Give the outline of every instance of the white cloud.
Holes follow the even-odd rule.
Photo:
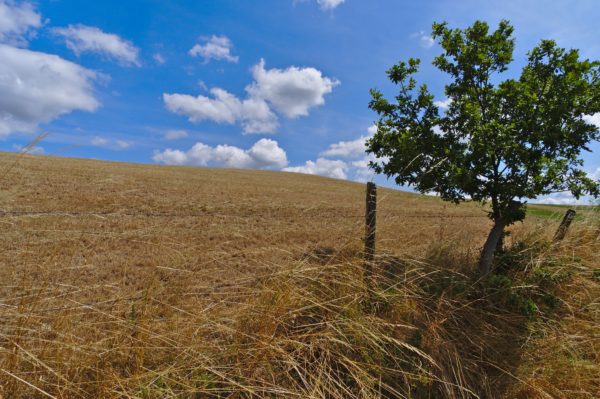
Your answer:
[[[434,101],[434,105],[440,108],[445,111],[446,110],[447,110],[452,102],[452,99],[450,98],[446,98],[446,99],[439,101]]]
[[[105,147],[109,148],[113,150],[124,150],[131,147],[131,143],[127,141],[119,139],[113,140],[107,139],[103,137],[99,136],[95,136],[90,142],[93,146]]]
[[[569,192],[561,192],[538,198],[533,202],[535,203],[555,205],[588,205],[594,202],[594,198],[588,195],[581,197],[577,199]],[[593,171],[588,171],[588,177],[594,180],[600,180],[600,167],[598,167]]]
[[[244,133],[272,133],[277,127],[277,118],[266,103],[259,99],[250,98],[242,101],[232,94],[220,88],[214,88],[210,90],[212,98],[201,95],[196,97],[183,94],[162,94],[167,109],[172,112],[187,116],[190,122],[194,123],[209,120],[219,123],[233,124],[241,121]]]
[[[125,66],[140,66],[139,55],[139,49],[130,42],[121,38],[118,35],[104,32],[98,28],[82,25],[70,25],[65,28],[55,28],[52,30],[56,35],[64,37],[68,48],[72,50],[78,56],[83,52],[97,53],[105,57],[115,60]]]
[[[97,136],[96,136],[91,140],[91,144],[95,146],[104,146],[108,144],[108,140],[104,138]]]
[[[572,194],[567,192],[558,193],[554,194],[544,197],[536,199],[535,203],[543,204],[556,205],[584,205],[590,203],[584,198],[577,199],[571,195]]]
[[[159,53],[154,53],[152,57],[158,64],[162,65],[166,63],[166,58],[165,60],[164,56]]]
[[[374,171],[368,166],[371,161],[379,161],[374,155],[366,153],[366,140],[373,136],[377,130],[377,126],[373,125],[367,129],[367,134],[355,140],[347,141],[343,141],[330,145],[329,148],[321,153],[317,161],[307,161],[304,165],[300,166],[286,168],[285,170],[289,171],[327,176],[344,179],[349,179],[362,182],[371,180],[374,176]],[[340,159],[327,159],[329,158],[342,158]]]
[[[375,161],[376,159],[374,156],[370,155],[358,161],[352,161],[353,179],[357,181],[364,182],[370,181],[375,177],[375,172],[369,167],[369,163],[371,160]]]
[[[206,64],[212,59],[217,60],[225,60],[229,62],[237,63],[240,57],[230,54],[233,46],[231,41],[228,37],[212,35],[210,38],[203,38],[203,44],[196,44],[190,49],[189,54],[193,57],[201,56]]]
[[[128,142],[123,140],[117,140],[116,139],[115,144],[118,149],[126,149],[130,147],[131,145],[132,144]]]
[[[261,139],[247,151],[248,155],[252,158],[254,164],[261,168],[272,167],[285,167],[288,163],[286,153],[284,150],[279,147],[276,141],[268,139]]]
[[[153,157],[154,162],[163,163],[169,165],[184,165],[188,164],[199,165],[206,165],[197,161],[195,162],[192,161],[192,156],[194,148],[201,143],[197,143],[188,153],[178,150],[167,149],[161,152],[156,151]],[[204,158],[200,158],[201,160]]]
[[[163,98],[168,110],[175,113],[188,116],[189,120],[194,123],[209,119],[219,123],[226,123],[233,124],[239,119],[242,112],[242,106],[241,102],[238,98],[224,90],[219,88],[213,88],[211,91],[213,98],[200,95],[196,97],[182,94],[164,94]]]
[[[336,8],[340,5],[346,1],[344,0],[315,0],[321,9],[325,11],[332,10]],[[293,4],[301,3],[309,1],[310,0],[293,0]]]
[[[96,73],[92,71],[54,55],[9,46],[0,44],[0,137],[17,132],[33,132],[39,124],[48,122],[63,114],[76,110],[93,111],[100,105],[94,96],[93,87],[93,81],[98,77]]]
[[[17,46],[21,46],[27,44],[27,39],[32,33],[32,29],[38,28],[42,26],[41,15],[37,12],[32,4],[28,2],[18,3],[12,0],[0,0],[0,42]]]
[[[167,140],[175,140],[182,139],[188,137],[188,132],[184,130],[179,130],[171,129],[173,130],[169,130],[164,134],[164,138]]]
[[[239,168],[268,169],[285,167],[288,163],[286,153],[278,144],[276,141],[263,138],[254,144],[250,149],[246,150],[234,146],[224,145],[219,145],[215,147],[211,147],[203,143],[196,143],[190,150],[186,151],[167,149],[161,152],[155,152],[153,159],[156,162],[172,165],[188,165],[205,166],[209,164],[226,167]]]
[[[291,67],[284,70],[276,69],[266,70],[263,59],[253,69],[254,82],[245,88],[249,96],[243,100],[221,88],[214,88],[210,90],[211,97],[200,95],[195,97],[187,94],[162,94],[167,109],[172,112],[186,116],[193,123],[209,120],[219,123],[232,124],[241,123],[244,133],[272,133],[278,128],[278,119],[271,107],[285,116],[291,118],[307,115],[310,108],[324,104],[324,96],[332,91],[339,82],[322,76],[321,72],[313,68],[303,68]]]
[[[347,141],[343,141],[330,145],[329,148],[320,154],[321,156],[328,157],[355,158],[366,157],[366,141],[376,133],[377,128],[374,124],[372,126],[368,128],[368,134],[361,137],[355,140]]]
[[[212,158],[210,159],[218,165],[235,168],[253,168],[253,159],[247,152],[240,148],[227,145],[219,145],[211,151]]]
[[[320,155],[328,157],[357,158],[355,157],[365,156],[365,143],[368,137],[364,136],[359,137],[361,138],[355,140],[349,141],[341,141],[337,143],[333,144],[325,151],[320,154]]]
[[[20,48],[27,45],[27,41],[35,34],[34,30],[43,26],[42,18],[30,1],[0,0],[0,44],[0,72],[0,137],[17,132],[32,132],[42,123],[48,122],[63,114],[76,110],[94,111],[99,105],[93,94],[93,81],[99,77],[96,73],[57,56]]]
[[[428,34],[423,31],[419,31],[421,32],[412,33],[410,37],[418,40],[421,47],[425,49],[428,49],[434,46],[435,42],[435,40]]]
[[[304,165],[284,168],[283,171],[308,174],[325,176],[340,179],[346,179],[347,177],[346,171],[348,170],[348,166],[344,161],[338,160],[331,160],[323,158],[318,158],[316,162],[311,160],[307,161]]]
[[[256,98],[248,98],[242,102],[242,111],[241,118],[243,130],[246,133],[274,133],[279,124],[277,117],[272,111],[269,106],[264,100]]]
[[[593,115],[585,115],[583,118],[584,121],[590,124],[595,125],[599,130],[600,128],[600,113],[597,113]]]
[[[253,97],[266,100],[278,111],[290,118],[308,115],[309,108],[325,104],[324,96],[332,92],[333,88],[339,84],[337,80],[324,77],[320,71],[310,67],[300,68],[292,66],[285,69],[265,69],[265,61],[262,59],[252,70],[254,81],[247,89],[248,93]]]
[[[324,10],[330,10],[334,9],[343,3],[344,3],[345,0],[317,0],[318,5]]]

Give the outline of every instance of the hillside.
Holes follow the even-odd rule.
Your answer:
[[[471,285],[469,274],[489,227],[484,210],[475,204],[451,205],[434,198],[388,189],[379,190],[377,244],[384,288],[369,295],[379,298],[365,308],[360,255],[364,230],[364,184],[282,172],[155,166],[39,156],[0,155],[0,220],[3,226],[0,251],[0,397],[108,397],[149,398],[182,397],[373,397],[375,391],[383,397],[499,397],[503,391],[519,397],[593,397],[598,355],[598,323],[597,242],[592,235],[597,227],[589,209],[558,253],[546,241],[558,225],[552,207],[538,206],[526,223],[515,226],[509,243],[532,242],[531,250],[521,246],[510,260],[524,267],[507,283],[539,284],[527,274],[550,263],[551,284],[565,281],[565,285],[544,288],[562,310],[558,319],[542,305],[531,303],[538,309],[524,315],[522,307],[544,296],[535,290],[518,296],[519,304],[513,310],[514,297],[497,297],[507,286],[501,278],[483,290],[501,302],[482,303],[478,286]],[[542,377],[540,354],[554,353],[564,376]],[[552,346],[575,334],[581,334],[562,355]],[[560,383],[579,393],[562,396]],[[527,329],[535,324],[537,333],[527,336]],[[506,299],[507,309],[495,306]],[[344,363],[331,364],[339,355]],[[565,369],[566,358],[575,363]]]
[[[254,273],[263,268],[281,264],[282,258],[296,259],[313,246],[337,248],[360,245],[364,228],[364,185],[314,176],[278,172],[154,166],[35,156],[26,156],[21,159],[0,182],[0,210],[6,212],[13,227],[4,243],[13,249],[1,253],[4,262],[17,257],[24,263],[39,263],[40,259],[51,259],[67,268],[101,264],[120,270],[133,267],[209,268],[230,272],[248,269]],[[473,204],[456,207],[432,198],[384,189],[379,192],[379,248],[397,253],[421,253],[434,238],[443,235],[475,248],[482,242],[487,226],[484,212]],[[15,159],[13,154],[0,157],[0,170],[7,170]]]

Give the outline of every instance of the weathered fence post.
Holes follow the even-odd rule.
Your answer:
[[[566,213],[558,229],[555,234],[554,239],[555,242],[561,241],[564,239],[567,232],[576,215],[576,211],[575,211],[571,209],[566,212]]]
[[[365,242],[365,252],[364,256],[365,264],[365,276],[369,285],[373,272],[373,263],[375,252],[376,224],[377,189],[375,183],[369,182],[367,183],[366,200],[366,208],[365,221],[366,225]]]

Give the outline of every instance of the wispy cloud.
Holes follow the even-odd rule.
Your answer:
[[[121,38],[118,35],[104,32],[98,28],[82,25],[69,25],[68,27],[60,28],[55,28],[52,30],[55,34],[64,38],[67,46],[70,49],[77,55],[86,52],[99,54],[107,58],[115,60],[122,65],[127,66],[140,66],[139,55],[139,49],[130,42]]]
[[[318,5],[324,10],[332,10],[336,8],[340,5],[346,1],[344,0],[317,0]]]
[[[11,0],[0,0],[0,43],[4,43],[16,46],[22,46],[26,45],[29,37],[33,34],[33,30],[42,26],[42,21],[41,16],[35,9],[34,5],[29,2],[24,2],[18,3]]]
[[[168,130],[164,135],[164,139],[169,140],[176,140],[185,138],[189,136],[188,132],[184,130],[172,129],[173,130]]]
[[[162,65],[166,63],[166,59],[165,58],[162,54],[158,53],[154,53],[152,57],[158,64]]]
[[[132,145],[132,143],[121,139],[109,139],[100,136],[96,136],[89,141],[93,146],[102,147],[108,148],[114,150],[124,150],[130,148]]]
[[[435,41],[429,34],[424,31],[420,31],[410,35],[411,38],[418,40],[420,46],[425,49],[429,49],[435,45]]]

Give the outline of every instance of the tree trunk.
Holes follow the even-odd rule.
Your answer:
[[[494,255],[497,250],[498,244],[503,237],[504,229],[506,226],[506,222],[501,218],[496,220],[494,225],[483,247],[481,254],[479,265],[479,272],[481,276],[487,275],[491,270],[492,264],[494,259]]]
[[[496,254],[505,252],[504,251],[504,242],[505,234],[503,233],[500,237],[497,243],[496,250]]]

